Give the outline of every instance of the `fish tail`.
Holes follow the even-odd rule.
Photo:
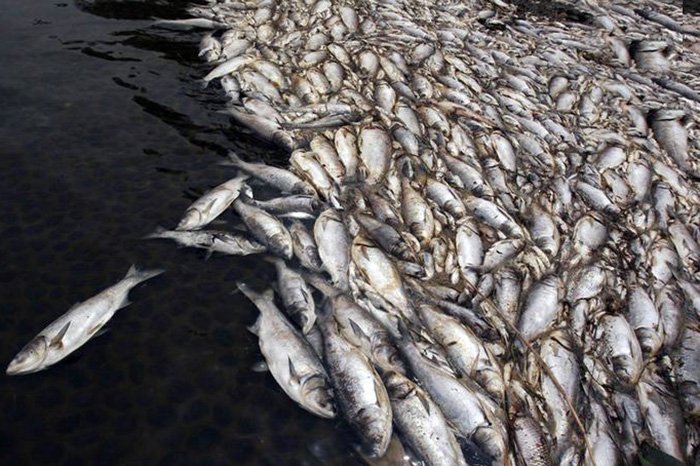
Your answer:
[[[266,256],[262,258],[264,261],[274,265],[277,267],[281,267],[287,263],[282,259],[278,257],[274,256]]]
[[[143,282],[161,274],[166,271],[163,269],[158,269],[142,270],[138,269],[136,265],[132,265],[125,276],[124,280],[129,280],[135,283],[133,285]]]
[[[262,294],[255,291],[247,284],[243,282],[237,282],[237,286],[238,290],[242,292],[248,299],[254,303],[256,303],[263,298]]]
[[[314,273],[302,272],[302,276],[304,279],[306,281],[326,296],[332,298],[340,294],[341,292],[330,284],[330,283],[318,274]]]
[[[229,151],[228,153],[228,157],[230,162],[233,166],[241,166],[245,165],[245,162],[233,151]]]
[[[166,237],[165,233],[169,230],[161,226],[157,226],[153,232],[142,237],[141,239],[153,239],[164,238]]]

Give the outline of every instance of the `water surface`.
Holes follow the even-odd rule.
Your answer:
[[[199,34],[158,31],[149,27],[151,17],[183,17],[183,2],[50,2],[35,0],[7,0],[0,18],[0,142],[0,300],[0,362],[5,365],[35,334],[78,301],[84,300],[120,279],[131,264],[168,269],[166,274],[138,287],[132,294],[133,304],[117,313],[109,325],[110,331],[92,341],[68,359],[44,372],[22,377],[0,376],[0,464],[131,465],[275,465],[358,464],[350,449],[352,439],[339,423],[317,419],[294,405],[277,386],[270,375],[249,370],[260,357],[256,339],[245,330],[256,318],[255,309],[239,294],[231,295],[236,280],[246,280],[259,289],[272,279],[272,270],[257,259],[215,256],[206,261],[201,251],[178,249],[171,242],[139,240],[158,225],[172,227],[195,196],[233,176],[231,169],[218,166],[227,149],[281,163],[280,156],[231,126],[227,117],[218,112],[224,104],[215,86],[203,91],[198,81],[207,70],[196,57]],[[234,227],[234,215],[225,218]]]

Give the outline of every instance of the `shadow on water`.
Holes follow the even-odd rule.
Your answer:
[[[121,1],[117,0],[77,0],[73,2],[77,8],[89,14],[109,19],[132,20],[149,20],[154,18],[171,19],[177,19],[186,17],[186,8],[197,2],[177,0],[162,1],[126,0]]]
[[[36,0],[7,0],[0,22],[2,76],[0,82],[0,221],[2,269],[0,273],[0,361],[7,363],[26,342],[63,312],[121,278],[131,264],[168,269],[167,273],[134,289],[129,306],[114,316],[108,333],[89,342],[68,359],[43,372],[23,377],[0,377],[0,464],[5,465],[289,465],[358,464],[357,458],[348,450],[353,440],[340,424],[317,419],[294,405],[276,385],[271,376],[249,370],[260,358],[256,340],[246,329],[257,317],[251,304],[231,293],[238,279],[261,289],[273,280],[272,270],[257,258],[205,257],[201,251],[177,248],[168,241],[140,240],[159,225],[172,227],[195,196],[235,175],[234,170],[217,165],[230,148],[251,160],[262,158],[284,164],[284,156],[231,125],[228,117],[218,112],[225,104],[215,86],[203,90],[199,82],[207,68],[196,60],[199,34],[152,29],[150,18],[183,18],[187,2],[146,1],[53,3]],[[235,228],[237,219],[231,214],[222,228]]]

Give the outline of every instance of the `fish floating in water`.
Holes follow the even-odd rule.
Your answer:
[[[381,461],[391,442],[402,442],[423,464],[636,465],[650,449],[686,465],[700,462],[700,381],[697,376],[700,323],[700,116],[698,21],[671,4],[656,1],[607,3],[562,1],[548,5],[483,1],[362,0],[350,3],[321,0],[212,1],[189,9],[193,19],[158,21],[156,27],[207,30],[199,54],[211,67],[203,82],[220,87],[229,102],[224,112],[257,138],[289,154],[289,168],[244,160],[233,151],[222,169],[222,178],[238,175],[193,203],[174,232],[159,229],[149,237],[171,238],[184,245],[239,255],[261,253],[273,255],[282,307],[278,308],[271,291],[259,294],[242,284],[238,286],[261,312],[253,328],[271,373],[285,393],[304,409],[325,418],[341,417],[352,427],[367,461]],[[201,230],[230,208],[253,239],[230,232]]]
[[[15,356],[6,369],[7,375],[16,375],[27,374],[43,370],[63,359],[79,348],[96,335],[113,316],[116,311],[128,305],[128,294],[131,289],[143,282],[163,273],[163,270],[139,270],[133,265],[122,280],[89,299],[74,306],[44,329],[35,337]]]

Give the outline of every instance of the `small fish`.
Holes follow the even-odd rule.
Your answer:
[[[261,163],[252,163],[246,162],[241,159],[233,152],[229,152],[230,164],[242,170],[266,184],[274,187],[285,193],[308,195],[313,196],[317,194],[314,188],[296,175],[287,170],[271,166]]]
[[[561,303],[564,292],[564,287],[562,281],[558,277],[551,275],[533,284],[528,293],[520,312],[520,318],[518,324],[518,329],[525,340],[529,342],[535,340],[543,333],[548,330],[559,314],[562,308]]]
[[[351,258],[371,287],[381,296],[398,309],[402,313],[408,317],[414,317],[414,312],[403,285],[402,279],[394,263],[370,240],[366,237],[359,235],[354,238],[351,248]]]
[[[316,321],[315,304],[312,294],[305,281],[299,273],[288,267],[285,261],[279,258],[271,258],[270,260],[276,267],[278,279],[278,290],[285,308],[289,314],[298,324],[304,334],[308,334]]]
[[[434,466],[467,466],[466,461],[445,417],[439,408],[422,388],[404,376],[395,372],[389,372],[383,376],[393,411],[393,417],[398,429],[408,444],[425,463]]]
[[[264,210],[274,215],[285,216],[293,218],[315,218],[315,215],[321,206],[321,201],[316,196],[300,194],[284,196],[262,201],[251,199],[249,203],[254,206]]]
[[[173,239],[180,245],[205,249],[210,253],[218,252],[223,254],[243,256],[262,253],[267,251],[267,247],[243,235],[225,231],[206,231],[202,230],[190,231],[171,231],[161,227],[157,227],[155,231],[144,238],[149,239],[161,238],[166,239]]]
[[[248,175],[243,175],[234,178],[212,189],[198,199],[189,206],[176,229],[179,230],[197,230],[202,228],[210,223],[220,216],[238,197],[242,192],[249,193],[251,189],[244,183],[248,179]]]
[[[283,224],[275,217],[261,209],[249,205],[238,198],[233,204],[233,208],[241,217],[243,221],[254,238],[269,249],[269,251],[286,259],[292,259],[293,251],[292,239],[289,232]]]
[[[518,450],[525,466],[554,466],[542,429],[535,420],[531,417],[524,415],[515,417],[512,422],[513,429],[513,433]]]
[[[45,369],[61,360],[79,348],[99,332],[112,317],[116,311],[128,305],[128,294],[130,290],[140,283],[161,274],[165,270],[139,270],[133,265],[122,280],[91,298],[74,306],[44,329],[35,337],[15,356],[6,369],[7,375],[16,375],[34,373]]]
[[[350,249],[351,240],[347,230],[339,214],[336,210],[331,208],[326,210],[319,215],[314,225],[314,238],[318,248],[318,252],[324,268],[332,278],[334,285],[343,290],[347,290],[349,286],[349,279]]]

